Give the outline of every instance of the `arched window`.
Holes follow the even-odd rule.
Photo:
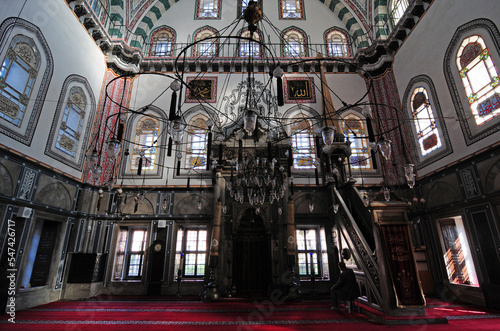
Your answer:
[[[315,155],[315,147],[313,135],[313,127],[311,122],[302,116],[297,116],[293,121],[291,128],[292,149],[294,164],[294,169],[314,169],[315,167],[314,163],[316,159]]]
[[[197,5],[196,18],[199,19],[216,19],[220,18],[220,10],[221,0],[197,0]]]
[[[336,28],[332,28],[325,32],[325,43],[327,47],[328,56],[333,57],[346,57],[351,56],[351,53],[348,41],[349,40],[346,34],[342,31]]]
[[[216,55],[218,50],[218,39],[214,38],[212,39],[207,39],[207,40],[194,45],[193,50],[193,56],[198,57],[212,57]],[[194,42],[218,35],[218,32],[214,29],[209,27],[205,27],[197,31],[194,35]]]
[[[395,25],[400,21],[409,5],[409,4],[408,0],[392,0],[391,5],[391,13],[390,13],[392,20],[393,24]]]
[[[304,17],[303,4],[303,0],[280,0],[280,18],[283,19],[303,19]]]
[[[365,121],[358,115],[351,113],[350,114],[343,116],[342,127],[343,132],[346,137],[351,143],[351,151],[350,164],[352,169],[372,169],[373,167],[370,157],[370,152],[368,144],[368,135]]]
[[[456,62],[464,88],[468,98],[471,111],[477,125],[479,126],[492,119],[500,114],[500,81],[497,70],[495,66],[489,51],[482,37],[478,35],[474,35],[464,39],[457,54]]]
[[[414,121],[413,121],[417,134],[420,151],[423,157],[426,155],[442,146],[441,139],[438,131],[434,114],[428,94],[425,88],[421,86],[414,89],[411,99],[411,109]]]
[[[407,119],[408,127],[409,142],[414,155],[413,160],[419,169],[426,166],[452,153],[453,152],[451,144],[435,87],[430,77],[424,75],[420,75],[413,78],[408,85],[406,89],[402,100],[403,102],[404,113]]]
[[[69,92],[65,108],[56,143],[56,148],[65,153],[73,157],[75,156],[79,143],[82,132],[83,124],[86,116],[85,111],[87,102],[85,94],[82,88],[75,86]]]
[[[207,155],[208,125],[207,124],[208,118],[203,115],[197,115],[191,119],[189,123],[187,133],[188,131],[188,140],[186,150],[186,156],[185,169],[190,169],[201,170],[206,169]]]
[[[45,151],[46,155],[78,170],[82,169],[84,164],[85,152],[86,147],[90,138],[96,109],[95,97],[89,84],[85,78],[78,75],[69,75],[64,82],[55,111]]]
[[[24,117],[30,98],[35,81],[37,77],[40,66],[40,54],[33,40],[23,35],[17,35],[12,38],[11,43],[0,69],[0,101],[3,105],[0,108],[0,117],[20,128]]]
[[[150,40],[149,52],[149,56],[156,57],[162,57],[173,56],[173,48],[175,41],[176,36],[174,30],[168,27],[162,27],[152,32]]]
[[[307,38],[304,32],[296,28],[289,28],[282,33],[282,52],[284,57],[303,57],[307,56],[306,43]]]
[[[261,49],[260,44],[256,42],[252,42],[248,40],[240,39],[238,49],[238,56],[243,57],[250,57],[248,56],[257,57],[261,57]],[[245,29],[240,32],[240,37],[250,38],[250,31],[247,29]],[[258,30],[257,32],[253,33],[252,38],[253,40],[260,41],[262,36]]]
[[[141,157],[143,158],[142,167],[142,171],[148,170],[155,171],[157,160],[157,144],[159,132],[159,121],[157,118],[150,116],[143,116],[137,123],[135,128],[134,143],[132,150],[130,169],[133,170],[137,170],[139,166],[139,161]]]

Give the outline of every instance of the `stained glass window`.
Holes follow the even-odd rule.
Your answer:
[[[240,39],[239,41],[239,45],[238,49],[240,57],[248,57],[250,56],[255,57],[259,57],[261,54],[261,49],[260,44],[256,42],[252,42],[248,40]],[[240,33],[240,37],[250,38],[250,32],[247,28]],[[261,37],[259,32],[255,32],[252,36],[252,40],[260,41]]]
[[[193,56],[200,57],[211,57],[217,54],[218,45],[218,41],[217,37],[212,39],[208,39],[194,45],[193,48]],[[197,31],[194,36],[194,42],[199,41],[210,37],[217,36],[218,32],[214,29],[209,27],[205,27]]]
[[[20,128],[27,107],[38,72],[40,65],[40,54],[33,40],[23,35],[17,35],[12,38],[10,46],[0,68],[0,101],[3,105],[0,108],[0,117]]]
[[[78,87],[71,88],[67,99],[62,121],[60,125],[56,143],[56,148],[69,155],[74,157],[77,151],[82,131],[84,119],[85,120],[86,98],[83,88]]]
[[[325,232],[323,228],[315,227],[310,227],[306,228],[300,228],[296,230],[297,246],[297,253],[299,272],[300,277],[310,277],[314,274],[314,278],[329,279],[328,262],[328,257]]]
[[[302,57],[307,56],[306,45],[306,36],[304,32],[298,29],[294,28],[289,28],[283,32],[282,37],[283,46],[282,49],[284,57]]]
[[[497,70],[487,47],[482,37],[478,35],[474,35],[465,39],[462,43],[458,52],[456,61],[463,85],[467,95],[471,111],[478,126],[483,124],[500,114],[500,81]]]
[[[138,169],[139,163],[139,159],[143,157],[142,170],[154,170],[156,166],[157,148],[157,142],[159,131],[159,121],[157,118],[149,116],[145,116],[137,122],[135,133],[134,144],[131,155],[131,170]]]
[[[196,18],[199,19],[215,19],[220,18],[220,10],[221,0],[197,0],[197,7]]]
[[[205,272],[205,263],[207,255],[207,230],[203,228],[186,228],[188,229],[179,228],[177,236],[175,266],[174,267],[176,275],[180,269],[180,274],[184,277],[199,278],[204,276]]]
[[[303,1],[301,0],[280,0],[280,18],[283,19],[301,19],[304,17],[303,6]]]
[[[325,34],[325,41],[327,48],[328,56],[333,57],[347,57],[351,55],[351,54],[348,42],[348,38],[346,34],[342,31],[334,28],[329,30]]]
[[[420,149],[423,156],[424,156],[441,147],[442,145],[433,110],[428,95],[427,90],[423,87],[419,87],[414,90],[412,95],[410,104],[411,106],[414,123],[418,139]]]
[[[202,115],[198,115],[191,120],[188,129],[188,142],[187,146],[185,168],[188,169],[206,169],[207,155],[207,150],[208,128],[207,124],[208,118]]]
[[[168,27],[163,27],[154,31],[151,36],[149,50],[149,56],[156,57],[162,57],[173,56],[173,49],[175,42],[175,34],[174,30]]]
[[[342,126],[344,135],[351,143],[351,151],[350,164],[352,169],[371,169],[373,166],[370,157],[370,152],[368,144],[368,136],[365,121],[359,116],[351,113],[343,117]]]
[[[292,148],[294,164],[294,169],[314,169],[315,167],[314,163],[316,159],[315,154],[315,147],[313,138],[312,125],[310,121],[302,117],[296,119],[292,125]]]

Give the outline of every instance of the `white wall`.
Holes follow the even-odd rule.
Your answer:
[[[421,176],[440,168],[486,147],[500,140],[500,133],[493,134],[468,146],[466,145],[459,122],[456,120],[457,116],[445,78],[443,64],[445,53],[452,37],[459,26],[478,18],[486,18],[492,20],[499,28],[500,24],[500,1],[482,0],[470,1],[466,0],[435,1],[408,38],[395,56],[394,69],[399,94],[402,99],[410,80],[414,77],[420,75],[426,75],[431,78],[435,86],[451,142],[453,153],[420,170],[419,175]],[[469,104],[462,105],[466,112],[469,108]],[[495,63],[498,70],[500,63]],[[463,88],[460,84],[456,88]]]
[[[16,1],[2,0],[0,6],[0,22],[9,17],[19,17],[32,23],[40,29],[49,46],[54,62],[54,69],[47,94],[31,145],[27,146],[14,140],[2,135],[1,140],[3,144],[20,153],[29,155],[40,162],[47,164],[61,171],[77,177],[82,176],[80,172],[51,158],[44,154],[46,144],[63,83],[68,76],[74,74],[84,76],[88,81],[94,94],[97,105],[101,90],[106,66],[103,54],[85,29],[75,17],[65,1],[59,0]],[[36,97],[38,91],[34,91],[31,97]]]

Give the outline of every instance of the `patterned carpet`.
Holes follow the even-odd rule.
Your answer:
[[[171,331],[184,330],[224,331],[231,330],[382,330],[390,329],[397,330],[500,330],[500,312],[477,307],[446,303],[435,300],[430,301],[426,310],[429,317],[445,317],[448,324],[392,325],[381,325],[379,320],[355,312],[339,311],[332,311],[328,300],[305,300],[298,302],[274,302],[269,299],[224,299],[218,302],[208,303],[197,301],[168,301],[151,298],[141,298],[137,300],[131,297],[116,297],[106,300],[95,298],[84,301],[60,301],[27,310],[16,312],[15,325],[8,322],[9,315],[0,316],[0,330],[167,330]],[[386,318],[397,324],[401,324],[402,318]],[[412,323],[417,323],[416,318],[406,317]]]

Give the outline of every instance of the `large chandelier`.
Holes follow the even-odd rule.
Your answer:
[[[276,158],[271,159],[255,157],[247,157],[239,161],[235,160],[231,160],[231,165],[235,167],[236,171],[235,175],[231,174],[231,178],[227,183],[227,188],[231,196],[237,201],[242,203],[246,200],[253,206],[259,206],[265,203],[273,203],[284,197],[288,184],[288,177],[284,167],[280,165]]]

